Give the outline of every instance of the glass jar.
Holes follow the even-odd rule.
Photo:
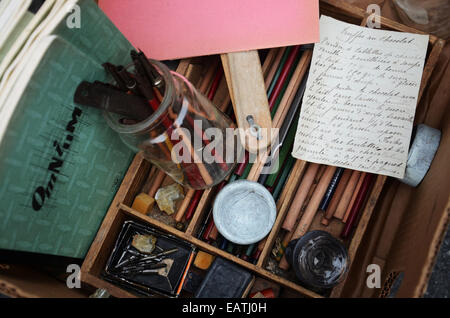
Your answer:
[[[348,270],[349,262],[348,254],[346,249],[342,243],[327,232],[318,230],[308,232],[303,236],[298,239],[290,241],[285,251],[286,259],[293,268],[296,275],[302,284],[315,290],[319,290],[331,288],[342,282]]]
[[[227,134],[227,129],[234,127],[233,122],[193,86],[186,78],[179,74],[169,70],[167,66],[157,61],[149,59],[151,63],[162,77],[164,85],[160,95],[161,101],[158,108],[147,118],[139,122],[131,124],[124,124],[119,115],[107,112],[104,113],[105,118],[110,127],[118,132],[123,142],[135,152],[142,151],[144,158],[165,172],[177,182],[192,189],[204,189],[209,188],[221,182],[233,171],[237,161],[237,147],[227,147],[226,140],[230,143],[230,138],[226,138]]]

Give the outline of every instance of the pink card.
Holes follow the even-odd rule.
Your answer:
[[[163,60],[232,52],[319,42],[319,0],[313,0],[152,0],[100,0],[99,4],[102,9],[135,47],[144,51],[146,55],[154,59]]]

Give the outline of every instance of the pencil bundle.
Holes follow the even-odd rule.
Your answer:
[[[300,46],[291,47],[269,50],[262,67],[270,106],[273,119],[277,113],[279,118],[283,118],[275,124],[275,128],[280,128],[280,144],[277,151],[271,155],[272,162],[266,162],[267,166],[275,167],[259,180],[257,181],[266,186],[277,200],[295,162],[294,158],[290,154],[293,144],[301,99],[306,81],[301,86],[297,78],[301,70],[305,71],[306,58]],[[226,240],[219,234],[212,218],[212,208],[209,207],[205,220],[198,233],[198,237],[249,262],[257,262],[259,250],[257,244],[246,246],[237,246]],[[248,179],[253,164],[248,162],[250,155],[246,152],[244,162],[238,165],[227,182],[228,183],[238,179]],[[225,185],[221,184],[218,190]],[[302,56],[304,61],[300,64]],[[285,93],[289,89],[289,94]],[[291,98],[286,98],[288,94]]]

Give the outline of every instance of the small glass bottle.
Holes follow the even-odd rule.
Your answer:
[[[305,286],[318,290],[332,288],[341,282],[344,278],[348,270],[349,262],[347,251],[343,244],[327,232],[316,230],[308,232],[303,236],[298,239],[291,241],[288,245],[285,252],[287,261],[292,266],[297,277]]]
[[[236,138],[227,138],[227,129],[234,127],[233,122],[203,95],[183,76],[170,70],[162,63],[149,59],[150,62],[161,76],[164,84],[160,92],[155,91],[156,95],[160,94],[160,103],[158,108],[147,118],[139,122],[131,124],[123,124],[121,116],[108,112],[104,113],[105,118],[110,127],[118,132],[123,142],[136,152],[142,151],[144,158],[165,172],[177,182],[190,188],[197,189],[204,189],[212,187],[226,178],[233,170],[237,161],[238,149],[235,145]],[[234,143],[232,147],[227,147],[226,141]]]

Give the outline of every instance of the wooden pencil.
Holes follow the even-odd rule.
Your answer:
[[[164,171],[159,170],[149,191],[148,194],[150,197],[154,197],[157,191],[161,185],[166,175]]]
[[[191,189],[189,189],[186,194],[175,216],[175,220],[176,222],[180,222],[182,219],[188,206],[190,203],[196,191],[197,190]]]
[[[343,173],[343,174],[329,205],[322,218],[321,223],[326,226],[328,226],[330,221],[332,218],[340,201],[345,190],[348,182],[352,174],[352,170],[346,169]]]
[[[284,53],[286,51],[286,47],[281,47],[283,48],[279,49],[269,70],[266,77],[265,78],[265,85],[267,90],[271,84],[271,83],[274,78],[274,77],[281,65],[280,63]]]
[[[282,225],[282,228],[288,231],[292,231],[293,228],[299,214],[307,196],[310,188],[313,183],[317,173],[320,165],[315,163],[310,163],[300,184],[298,188],[288,213]]]
[[[358,182],[353,192],[352,197],[347,207],[346,211],[342,220],[342,222],[346,223],[352,208],[357,198],[359,191],[360,190],[367,173],[363,172],[360,175]]]
[[[302,217],[293,234],[292,239],[296,239],[302,236],[307,232],[318,209],[320,203],[337,168],[333,166],[327,166],[325,172],[316,188],[314,193]]]
[[[148,174],[147,178],[141,190],[142,193],[148,193],[152,184],[153,179],[156,175],[158,172],[158,168],[154,165],[153,165],[150,170]]]
[[[363,180],[361,187],[358,192],[357,196],[349,214],[347,222],[341,234],[341,238],[346,239],[350,234],[355,224],[359,214],[362,209],[370,190],[372,183],[375,178],[375,175],[370,173],[366,173]]]
[[[289,54],[288,58],[278,79],[276,84],[270,97],[269,104],[273,106],[274,105],[276,100],[281,92],[281,90],[287,78],[289,71],[291,68],[296,58],[300,51],[300,46],[295,46]]]
[[[360,171],[353,170],[350,178],[339,202],[336,208],[336,210],[333,216],[338,219],[342,220],[344,217],[346,211],[354,192],[356,186],[359,180],[361,173]]]
[[[298,224],[299,218],[304,212],[309,203],[310,202],[313,195],[317,186],[321,179],[325,171],[327,166],[325,165],[320,165],[319,169],[317,173],[313,183],[309,190],[309,191],[305,200],[302,207],[296,222],[296,224]]]
[[[216,59],[214,59],[214,61],[210,67],[208,69],[202,80],[200,85],[199,90],[202,94],[206,95],[209,87],[212,85],[212,81],[213,77],[217,70],[219,65],[219,61]]]

